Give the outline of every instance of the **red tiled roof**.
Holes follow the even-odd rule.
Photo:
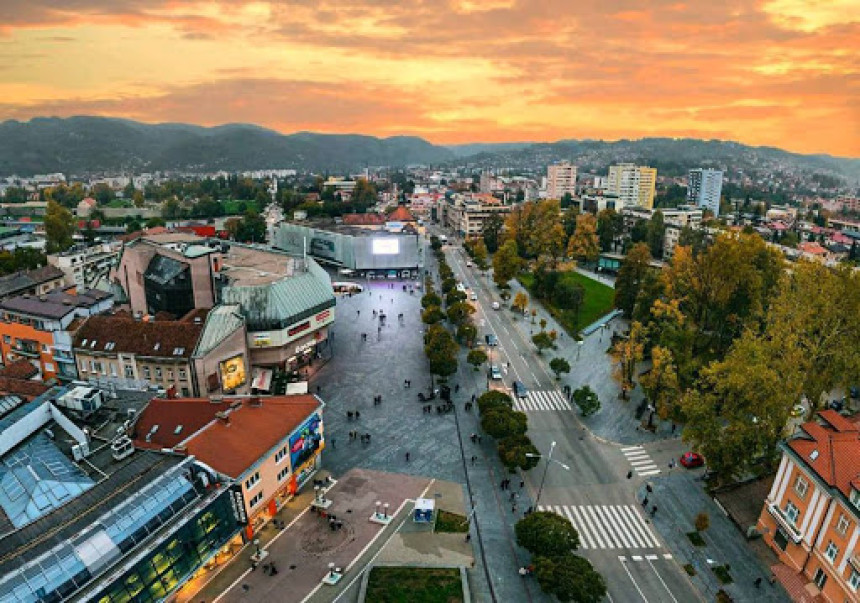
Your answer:
[[[365,225],[384,225],[386,218],[382,215],[371,213],[365,214],[347,214],[343,216],[343,223],[346,225],[360,226]]]
[[[27,380],[39,374],[39,369],[26,359],[22,359],[11,363],[0,370],[0,376],[15,379],[20,379]]]
[[[789,440],[787,444],[820,478],[849,497],[853,485],[860,477],[860,430],[857,425],[832,410],[826,410],[818,413],[821,422],[811,421],[803,424],[801,428],[805,434]]]
[[[414,222],[415,220],[414,216],[411,213],[405,206],[399,205],[394,211],[389,214],[387,220],[394,222]]]
[[[321,405],[313,395],[283,396],[260,397],[260,407],[249,404],[252,398],[226,399],[217,405],[204,398],[194,399],[154,399],[140,416],[135,429],[135,445],[146,448],[171,448],[183,442],[187,452],[221,473],[237,478],[293,431]],[[145,440],[146,435],[156,423],[159,427],[148,444]],[[228,412],[229,422],[216,418],[217,412]],[[184,426],[179,434],[174,433],[179,425]]]
[[[155,357],[189,358],[195,348],[203,328],[203,321],[198,324],[182,321],[141,321],[119,316],[96,315],[89,317],[73,337],[73,348],[95,352],[132,353],[142,356]],[[108,343],[115,344],[106,349]]]
[[[815,242],[806,242],[798,244],[798,249],[803,252],[814,254],[826,254],[827,250],[819,244]]]
[[[31,400],[46,392],[49,388],[41,382],[25,379],[10,378],[4,376],[0,376],[0,393],[18,395],[28,400]]]

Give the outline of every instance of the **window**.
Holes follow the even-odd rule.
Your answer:
[[[124,369],[124,373],[126,378],[130,379],[134,378],[134,370],[132,365],[125,365]]]
[[[287,453],[287,447],[284,447],[276,453],[275,458],[276,463],[279,463],[286,457]]]
[[[110,365],[110,372],[112,377],[117,377],[117,372],[116,367],[112,362]]]
[[[252,508],[254,507],[262,501],[263,497],[263,493],[264,492],[260,491],[250,499],[249,503],[249,507]]]
[[[9,335],[4,335],[3,338],[3,340],[5,344],[9,344],[11,343],[11,339]]]
[[[285,467],[277,474],[277,478],[278,482],[280,482],[284,480],[290,474],[289,467]]]
[[[182,380],[186,380],[187,378],[187,373],[185,369],[180,369],[179,372],[179,379]]]
[[[856,490],[852,490],[850,498],[851,503],[860,510],[860,491]]]
[[[834,562],[838,554],[839,549],[831,540],[827,546],[824,553],[826,558],[832,563]]]
[[[148,380],[149,379],[151,378],[151,374],[150,367],[144,365],[143,370],[144,378]]]
[[[162,378],[162,370],[160,367],[156,367],[155,370],[156,379],[159,380],[163,379]]]
[[[245,486],[246,490],[252,489],[260,480],[259,470],[245,481]]]
[[[841,535],[845,535],[850,524],[850,520],[843,514],[841,514],[836,527],[836,531]]]
[[[789,522],[796,526],[800,511],[791,501],[787,501],[785,508],[785,515]]]
[[[799,495],[801,499],[804,498],[808,489],[808,482],[802,476],[798,476],[795,482],[794,486],[795,492]]]
[[[53,373],[55,370],[54,364],[52,363],[45,363],[44,367],[46,372]]]
[[[47,353],[49,352],[49,348],[47,344],[42,344],[41,348],[42,350],[42,352]]]
[[[860,585],[860,575],[857,571],[852,568],[850,576],[848,582],[850,588],[854,591],[856,591]]]
[[[168,381],[173,381],[174,377],[173,376],[173,370],[167,370],[167,377]]]
[[[827,580],[827,574],[820,568],[816,570],[813,581],[820,590],[823,590],[825,584]]]

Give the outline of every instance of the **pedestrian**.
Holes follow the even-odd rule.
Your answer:
[[[347,415],[348,421],[351,421],[353,418],[353,412],[351,411],[347,411]]]
[[[643,508],[647,508],[648,503],[648,499],[646,496],[642,501],[641,505],[642,503]]]
[[[511,491],[509,497],[511,502],[514,502],[516,499],[516,492]]]
[[[455,390],[454,388],[455,393],[458,393],[459,391],[459,384],[455,384]]]
[[[517,509],[517,504],[514,502],[512,505],[512,513],[516,513]]]
[[[357,421],[360,417],[360,413],[357,409],[354,414]]]
[[[676,430],[676,424],[674,423],[672,423],[671,428],[671,433],[674,434]]]
[[[654,517],[657,511],[657,507],[658,506],[654,505],[651,510],[651,516]]]
[[[762,582],[762,578],[760,577],[758,577],[754,582],[754,586],[758,589],[760,588]]]
[[[465,542],[470,542],[471,538],[471,537],[470,533],[467,533],[465,538]]]
[[[406,462],[409,462],[410,460],[410,453],[408,452],[405,453],[405,458]]]
[[[377,315],[377,313],[375,309],[373,311],[373,316],[376,317]]]
[[[503,479],[500,483],[500,489],[503,490],[505,489],[505,480]]]
[[[774,585],[777,580],[776,574],[772,573],[769,579],[771,585]]]
[[[250,586],[247,584],[242,584],[242,590],[247,593],[250,590]]]
[[[482,442],[482,436],[480,435],[478,435],[478,443],[481,444]]]
[[[357,310],[357,316],[360,316],[360,310]]]
[[[674,458],[670,460],[668,465],[669,469],[673,469],[675,465],[675,461]]]
[[[520,481],[520,490],[521,490],[526,487],[526,485],[525,481],[521,480]]]
[[[316,388],[317,393],[320,393],[321,392],[321,388],[318,384]]]
[[[477,459],[477,456],[475,455],[474,454],[471,458],[471,464],[474,465]]]
[[[334,437],[331,438],[331,443],[332,449],[335,449],[336,447],[336,441]]]
[[[472,394],[471,401],[473,404],[476,400],[476,395],[474,394]]]
[[[646,490],[649,494],[653,492],[653,489],[651,485],[650,484],[646,484]]]

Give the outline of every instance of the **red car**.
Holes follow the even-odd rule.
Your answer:
[[[688,452],[683,454],[680,458],[680,464],[687,468],[695,468],[700,467],[704,465],[704,458],[700,454],[693,452]]]

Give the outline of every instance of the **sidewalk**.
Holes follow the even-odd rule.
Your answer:
[[[612,334],[626,330],[629,324],[621,318],[612,319],[609,330],[602,329],[584,338],[581,345],[557,323],[547,311],[528,292],[518,281],[511,282],[511,298],[521,291],[530,296],[530,305],[539,311],[533,325],[530,317],[517,317],[512,323],[526,341],[531,341],[532,334],[539,332],[541,318],[547,321],[547,330],[555,330],[560,334],[555,349],[547,350],[540,356],[536,354],[534,346],[519,351],[531,361],[541,362],[547,372],[551,374],[549,363],[553,357],[563,357],[571,364],[571,372],[563,376],[557,383],[560,389],[566,384],[573,390],[588,384],[598,395],[601,405],[599,412],[587,418],[579,417],[580,421],[598,438],[624,444],[640,444],[677,437],[678,432],[672,434],[672,423],[654,417],[655,432],[640,428],[641,422],[635,415],[636,410],[643,398],[643,392],[638,386],[628,394],[629,400],[620,400],[620,389],[612,377],[613,360],[607,353],[610,347]],[[507,307],[504,312],[511,312]],[[582,272],[588,276],[592,273]]]

